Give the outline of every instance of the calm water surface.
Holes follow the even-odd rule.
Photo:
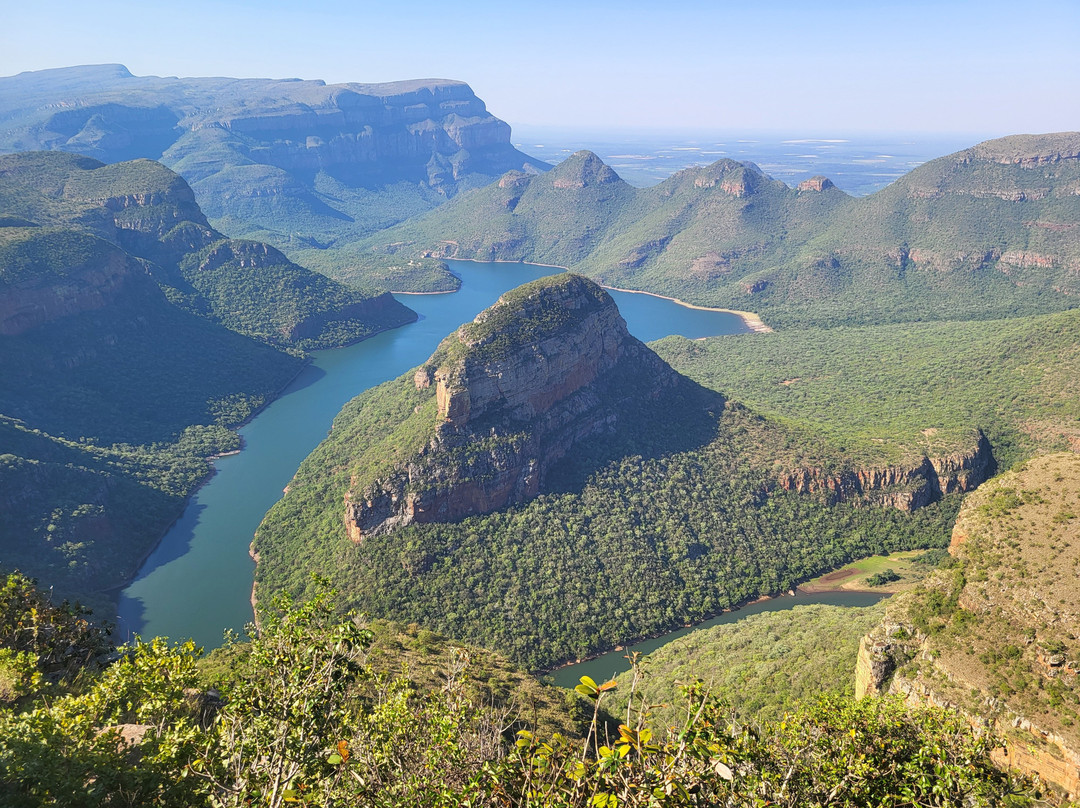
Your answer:
[[[647,654],[668,643],[691,632],[717,625],[734,623],[754,614],[787,610],[801,605],[822,604],[852,607],[866,607],[876,603],[884,596],[876,593],[852,592],[834,592],[810,594],[798,592],[793,596],[785,596],[748,605],[736,611],[725,613],[696,625],[679,629],[670,633],[629,646],[620,651],[613,651],[595,658],[561,668],[550,674],[554,683],[563,687],[572,687],[578,683],[581,677],[587,675],[600,682],[631,669],[625,655],[632,651]]]
[[[119,606],[120,635],[166,636],[176,639],[191,637],[206,648],[220,646],[225,629],[240,631],[252,618],[250,594],[254,565],[248,554],[249,543],[264,514],[278,499],[300,463],[326,435],[335,415],[347,401],[372,386],[396,377],[427,359],[443,337],[493,303],[504,291],[559,270],[549,267],[503,263],[493,264],[450,261],[451,269],[464,281],[459,292],[442,295],[404,295],[397,298],[420,314],[419,322],[395,329],[350,347],[315,353],[314,360],[283,394],[240,431],[246,445],[241,453],[216,460],[216,475],[194,495],[184,513],[143,566],[134,582],[122,594]],[[692,310],[656,297],[612,292],[634,336],[647,341],[674,333],[689,337],[742,333],[747,330],[739,317],[726,313]]]

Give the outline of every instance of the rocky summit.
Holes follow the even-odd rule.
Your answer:
[[[620,405],[632,399],[647,400],[676,384],[678,377],[657,355],[629,334],[613,300],[601,287],[579,275],[563,274],[533,282],[511,292],[446,339],[412,379],[417,389],[434,392],[435,416],[423,446],[414,455],[365,485],[365,469],[359,469],[345,498],[345,523],[349,537],[356,543],[368,535],[411,523],[452,520],[518,503],[536,496],[553,466],[584,439],[615,430],[620,416]]]

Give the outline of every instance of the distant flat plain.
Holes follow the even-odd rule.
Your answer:
[[[554,165],[580,149],[593,151],[626,181],[641,188],[654,185],[686,167],[707,165],[722,158],[755,162],[765,173],[792,186],[813,176],[825,175],[849,195],[862,196],[875,192],[924,162],[965,148],[996,135],[983,133],[963,134],[884,134],[806,133],[701,132],[591,131],[520,125],[513,126],[512,145],[526,153]]]

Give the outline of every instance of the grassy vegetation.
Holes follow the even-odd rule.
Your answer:
[[[1079,625],[1073,608],[1078,596],[1076,568],[1080,565],[1080,457],[1072,453],[1061,453],[1033,458],[980,488],[966,500],[957,521],[953,553],[960,565],[898,601],[893,616],[911,624],[934,659],[933,665],[914,660],[900,667],[898,676],[922,678],[945,695],[980,715],[991,698],[1041,728],[1058,734],[1074,749],[1080,742],[1080,691],[1070,670],[1077,667]]]
[[[855,661],[861,637],[879,623],[885,614],[885,603],[864,608],[818,605],[797,606],[793,609],[752,615],[736,623],[701,629],[666,644],[643,658],[636,690],[648,704],[655,705],[651,717],[657,726],[673,725],[681,719],[679,712],[679,688],[701,680],[710,693],[731,706],[743,720],[763,724],[823,695],[853,695]],[[635,671],[618,675],[619,688],[608,704],[608,712],[615,717],[624,716]]]
[[[1046,161],[1036,166],[1002,162],[998,152],[1006,143],[1010,156],[1067,153],[1075,147],[1075,135],[996,140],[925,164],[871,197],[853,200],[835,188],[800,192],[768,178],[753,166],[724,159],[708,167],[688,169],[649,189],[631,189],[592,154],[578,153],[542,177],[509,176],[499,183],[462,195],[442,207],[369,238],[367,247],[405,256],[430,252],[460,258],[527,260],[566,266],[610,285],[673,296],[696,304],[756,311],[771,325],[783,328],[960,319],[989,319],[1046,313],[1076,307],[1078,252],[1074,229],[1080,217],[1080,200],[1072,191],[1080,170],[1072,160]]]
[[[1069,312],[1021,320],[930,323],[780,332],[691,341],[673,336],[654,344],[656,351],[678,371],[759,411],[805,429],[836,447],[855,463],[896,463],[916,457],[942,455],[971,445],[971,432],[978,426],[989,438],[1002,469],[1035,451],[1067,448],[1080,438],[1080,314]]]
[[[934,551],[919,550],[894,553],[863,558],[807,582],[800,587],[803,591],[816,592],[848,590],[862,591],[870,588],[883,592],[897,592],[909,589],[928,575],[936,564],[927,562],[936,561]]]

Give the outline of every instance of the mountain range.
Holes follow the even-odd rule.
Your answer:
[[[652,188],[633,188],[591,152],[579,152],[543,175],[508,173],[494,184],[460,195],[448,204],[369,238],[364,245],[375,255],[405,258],[440,257],[538,262],[568,267],[604,284],[669,295],[700,305],[752,310],[776,327],[798,327],[928,320],[983,319],[1042,313],[1075,307],[1080,299],[1080,249],[1076,226],[1080,212],[1080,132],[996,139],[924,164],[877,193],[864,198],[850,197],[820,176],[792,188],[767,176],[755,164],[723,159],[705,167],[685,169]]]
[[[218,742],[223,784],[240,758],[224,716],[273,730],[249,752],[257,769],[280,738],[296,740],[318,721],[339,720],[298,757],[311,782],[341,783],[348,759],[390,727],[372,760],[406,748],[429,774],[460,777],[438,793],[454,805],[480,759],[499,805],[516,786],[494,779],[494,762],[517,760],[501,734],[518,725],[471,712],[459,686],[473,651],[442,638],[479,643],[534,671],[699,620],[876,552],[937,547],[942,568],[881,610],[837,631],[835,613],[788,622],[809,627],[805,653],[848,642],[880,618],[857,652],[858,689],[960,711],[950,744],[964,744],[969,720],[1012,736],[1001,762],[1036,772],[1068,794],[1077,794],[1076,558],[1080,430],[1080,134],[1020,135],[987,142],[925,164],[871,197],[852,199],[820,176],[790,188],[751,163],[726,160],[680,172],[654,188],[634,189],[592,153],[580,152],[553,169],[511,148],[508,130],[462,82],[427,80],[371,85],[292,81],[135,77],[118,65],[43,71],[0,80],[0,159],[0,557],[56,589],[109,610],[110,593],[129,578],[219,455],[241,447],[235,428],[281,391],[303,366],[304,351],[347,344],[416,317],[383,289],[455,289],[443,259],[530,260],[573,269],[519,288],[446,337],[425,364],[348,402],[253,539],[261,623],[250,645],[229,644],[213,661],[226,698],[193,691],[195,650],[152,641],[114,660],[80,611],[50,605],[16,574],[5,581],[0,638],[0,702],[35,706],[34,711],[0,710],[0,778],[20,780],[28,801],[54,785],[79,791],[133,771],[123,733],[139,729],[149,789],[192,803]],[[647,347],[632,337],[601,282],[761,314],[777,332],[695,341],[672,337]],[[832,704],[775,726],[848,750],[868,724]],[[721,788],[752,773],[753,756],[717,758],[704,746],[709,780],[682,772],[686,783]],[[490,707],[512,698],[504,662],[490,659],[477,677]],[[616,758],[597,743],[595,773],[588,743],[566,768],[572,792]],[[520,734],[527,779],[568,748],[560,739],[536,746]],[[620,760],[648,760],[650,734],[616,722]],[[325,587],[337,586],[341,606],[386,618],[372,630],[353,617],[333,625]],[[286,694],[261,688],[304,681],[287,720],[259,723]],[[774,661],[787,653],[772,620],[746,630]],[[390,684],[385,672],[397,664],[436,665],[419,695],[407,672]],[[931,725],[903,733],[941,773]],[[332,697],[313,693],[304,671],[325,655]],[[584,680],[577,690],[593,717],[612,687]],[[847,656],[822,660],[822,687],[836,692]],[[669,758],[684,754],[687,738],[731,722],[688,722]],[[32,768],[80,759],[70,783]],[[573,730],[583,704],[571,693],[565,715],[544,721]],[[390,657],[377,674],[363,655],[376,636]],[[858,764],[886,748],[876,724]],[[520,694],[557,714],[557,696]],[[669,649],[666,665],[679,671],[687,647]],[[393,775],[372,791],[380,797],[407,780]],[[428,764],[447,749],[461,755],[451,766]],[[381,769],[353,761],[353,780]],[[214,743],[190,740],[225,727]],[[442,735],[415,728],[430,717]],[[60,628],[37,631],[44,614]]]
[[[216,226],[232,235],[266,241],[304,265],[347,278],[356,259],[350,247],[358,238],[436,206],[462,190],[486,184],[509,170],[543,171],[547,164],[521,153],[510,144],[510,126],[491,115],[465,82],[431,79],[372,84],[327,84],[321,81],[133,76],[123,65],[96,65],[30,72],[0,79],[0,151],[58,150],[87,155],[110,163],[144,157],[160,161],[187,179],[201,208]],[[384,264],[381,289],[394,289],[395,263]]]

